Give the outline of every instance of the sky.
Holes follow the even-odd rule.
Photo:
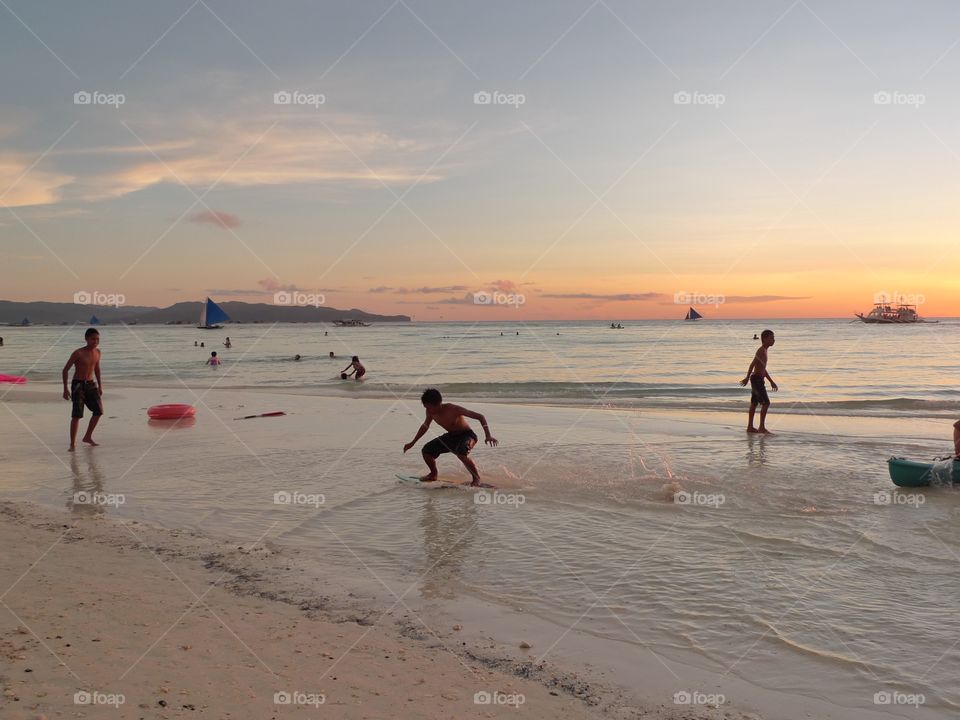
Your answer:
[[[709,318],[841,317],[868,310],[878,297],[903,297],[929,316],[960,316],[960,280],[955,279],[960,180],[960,5],[948,2],[702,1],[644,2],[621,0],[364,0],[360,1],[134,0],[1,0],[0,5],[0,299],[71,301],[78,292],[123,295],[128,305],[164,305],[205,297],[252,302],[316,302],[425,320],[598,319],[681,318],[691,304]]]

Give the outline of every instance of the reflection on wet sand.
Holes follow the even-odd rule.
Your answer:
[[[480,518],[478,509],[471,496],[459,497],[465,491],[453,489],[428,492],[423,507],[420,523],[422,529],[425,554],[425,565],[420,589],[422,598],[454,599],[460,595],[463,566],[469,551],[477,536],[476,525]],[[458,497],[433,497],[437,493],[454,494]]]

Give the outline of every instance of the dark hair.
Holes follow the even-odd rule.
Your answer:
[[[768,339],[766,338],[771,337],[775,334],[774,333],[771,329],[766,329],[762,331],[761,335],[761,339]]]
[[[359,357],[355,355],[353,356],[352,357],[352,362],[359,362]]]
[[[442,395],[436,388],[429,388],[423,392],[421,399],[422,405],[436,405],[442,403]]]
[[[211,356],[217,356],[217,352],[216,351],[212,351]]]
[[[88,338],[93,335],[99,335],[99,331],[97,329],[93,328],[88,328],[85,333],[85,338]]]

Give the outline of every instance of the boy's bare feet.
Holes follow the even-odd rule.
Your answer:
[[[773,435],[774,433],[765,428],[762,427],[756,431],[761,434]]]
[[[747,433],[756,433],[761,432],[756,429],[753,427],[751,426],[747,428]]]
[[[81,441],[92,446],[99,446],[99,443],[95,442],[92,438],[83,437]]]
[[[68,452],[74,452],[75,450],[75,445],[71,445],[68,449]]]
[[[426,474],[428,475],[421,476],[420,479],[421,482],[433,482],[437,480],[437,475],[433,474]]]
[[[482,485],[483,484],[478,476],[475,476],[469,484],[469,486],[473,487],[477,487]]]

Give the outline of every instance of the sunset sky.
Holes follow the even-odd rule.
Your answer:
[[[681,317],[690,296],[707,317],[827,317],[868,310],[878,292],[920,296],[922,315],[960,315],[960,282],[955,271],[960,237],[960,4],[947,2],[722,2],[367,0],[360,2],[208,0],[130,1],[3,0],[0,4],[0,232],[2,252],[0,299],[70,301],[77,290],[123,293],[131,305],[164,305],[211,295],[219,300],[271,302],[278,289],[324,294],[328,306],[413,315],[415,319],[625,319]],[[493,292],[500,305],[475,304],[474,292]]]

